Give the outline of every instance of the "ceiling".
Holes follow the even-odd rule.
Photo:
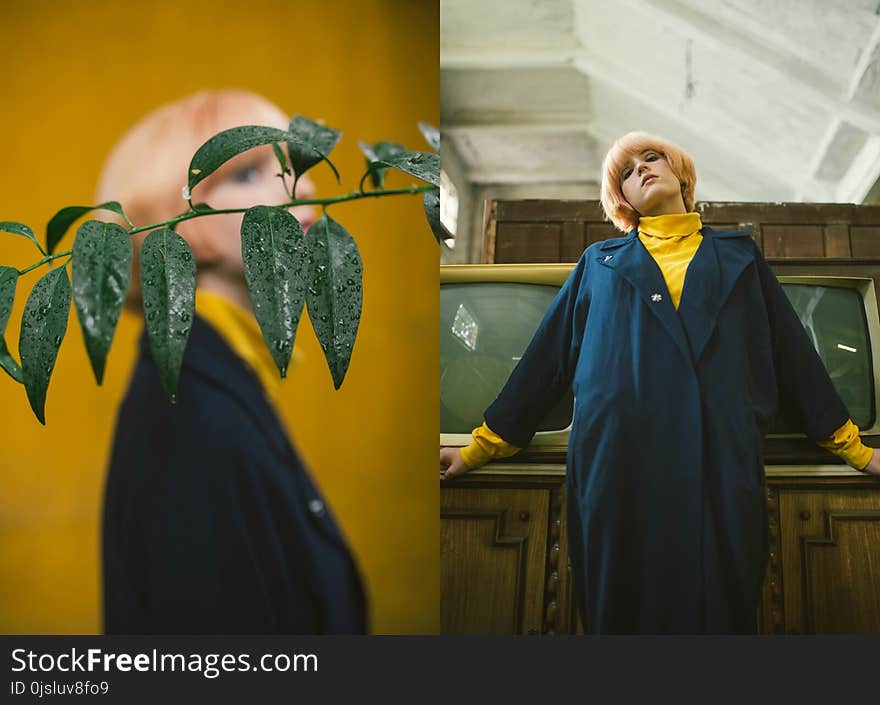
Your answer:
[[[880,0],[457,0],[441,0],[441,115],[444,139],[452,145],[471,184],[594,182],[599,178],[601,159],[614,139],[631,130],[645,130],[678,143],[695,158],[698,173],[697,200],[863,202],[880,177]]]

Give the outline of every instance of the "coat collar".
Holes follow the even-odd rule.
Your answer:
[[[254,420],[269,447],[273,449],[280,460],[291,468],[294,481],[298,484],[302,502],[308,506],[306,513],[314,524],[327,536],[348,552],[347,544],[294,451],[278,416],[265,396],[259,380],[211,325],[196,313],[185,351],[182,366],[186,370],[199,376],[235,399]],[[143,330],[139,343],[142,358],[152,358],[147,332]],[[310,507],[317,501],[321,509],[316,511]]]
[[[685,357],[694,365],[698,362],[713,331],[719,314],[740,275],[754,258],[752,249],[747,241],[750,236],[746,231],[716,231],[705,225],[701,231],[703,239],[687,269],[679,307],[676,312],[659,267],[639,239],[637,229],[631,230],[627,236],[604,241],[598,248],[604,253],[597,257],[599,264],[614,270],[631,284],[647,307],[658,317]]]
[[[254,420],[265,436],[271,447],[286,461],[290,462],[294,458],[279,418],[266,398],[258,378],[242,361],[216,330],[196,313],[184,355],[182,367],[202,377],[234,398]],[[152,359],[148,336],[144,328],[139,343],[141,356]]]

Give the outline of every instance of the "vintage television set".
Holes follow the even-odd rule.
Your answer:
[[[461,446],[470,442],[470,431],[482,423],[482,412],[494,400],[527,345],[554,296],[571,271],[574,264],[513,264],[505,265],[450,265],[441,267],[440,396],[440,445]],[[879,272],[873,266],[819,261],[808,264],[770,263],[863,436],[880,438],[880,316],[878,312]],[[779,462],[820,458],[824,451],[809,443],[797,427],[796,421],[782,413],[768,432],[768,446]],[[542,423],[531,444],[532,450],[563,450],[567,444],[573,413],[573,398],[567,394]]]
[[[550,304],[572,270],[574,264],[523,264],[495,265],[441,265],[440,323],[440,444],[446,446],[463,446],[470,442],[472,429],[483,424],[482,413],[495,398],[527,346]],[[568,393],[543,421],[531,445],[564,450],[567,445],[574,409],[573,397]]]

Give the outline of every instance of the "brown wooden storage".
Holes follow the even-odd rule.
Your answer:
[[[768,259],[831,258],[880,260],[880,206],[859,206],[850,204],[720,203],[701,202],[695,204],[704,224],[720,229],[741,229],[750,231]],[[575,262],[586,247],[598,241],[623,235],[604,220],[599,201],[567,201],[523,200],[523,201],[487,201],[483,243],[483,261],[487,263],[553,262]]]

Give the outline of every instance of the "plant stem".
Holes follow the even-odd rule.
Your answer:
[[[72,255],[72,249],[64,252],[56,253],[52,255],[48,255],[36,263],[22,270],[18,270],[18,274],[21,276],[55,259],[66,256]]]
[[[303,205],[320,205],[325,212],[326,207],[333,204],[367,198],[421,193],[438,189],[434,185],[429,185],[387,190],[381,189],[370,191],[362,191],[363,179],[358,190],[341,196],[321,199],[296,199],[275,207],[286,208]],[[127,233],[131,235],[163,227],[175,228],[178,223],[198,217],[210,215],[238,213],[245,213],[250,208],[222,209],[203,211],[194,209],[190,199],[190,210],[179,215],[169,220],[140,227],[130,227]],[[25,274],[55,259],[66,256],[72,256],[72,250],[48,255],[39,261],[22,270],[17,270],[20,276]]]
[[[358,189],[359,193],[364,194],[366,193],[363,188],[364,183],[366,179],[371,173],[369,167],[361,178],[359,184]]]
[[[388,190],[381,189],[372,191],[354,192],[336,197],[320,199],[308,199],[294,200],[274,207],[285,208],[303,205],[320,205],[325,206],[348,201],[358,200],[363,198],[422,193],[427,191],[436,190],[436,186],[430,185]],[[236,213],[245,213],[250,208],[238,208],[236,209],[219,209],[207,211],[193,210],[184,213],[169,220],[135,228],[128,231],[130,235],[161,227],[172,226],[184,221],[201,216]]]
[[[286,176],[283,170],[278,175],[282,181],[284,191],[287,196],[293,198],[293,194],[289,191],[287,183]]]

